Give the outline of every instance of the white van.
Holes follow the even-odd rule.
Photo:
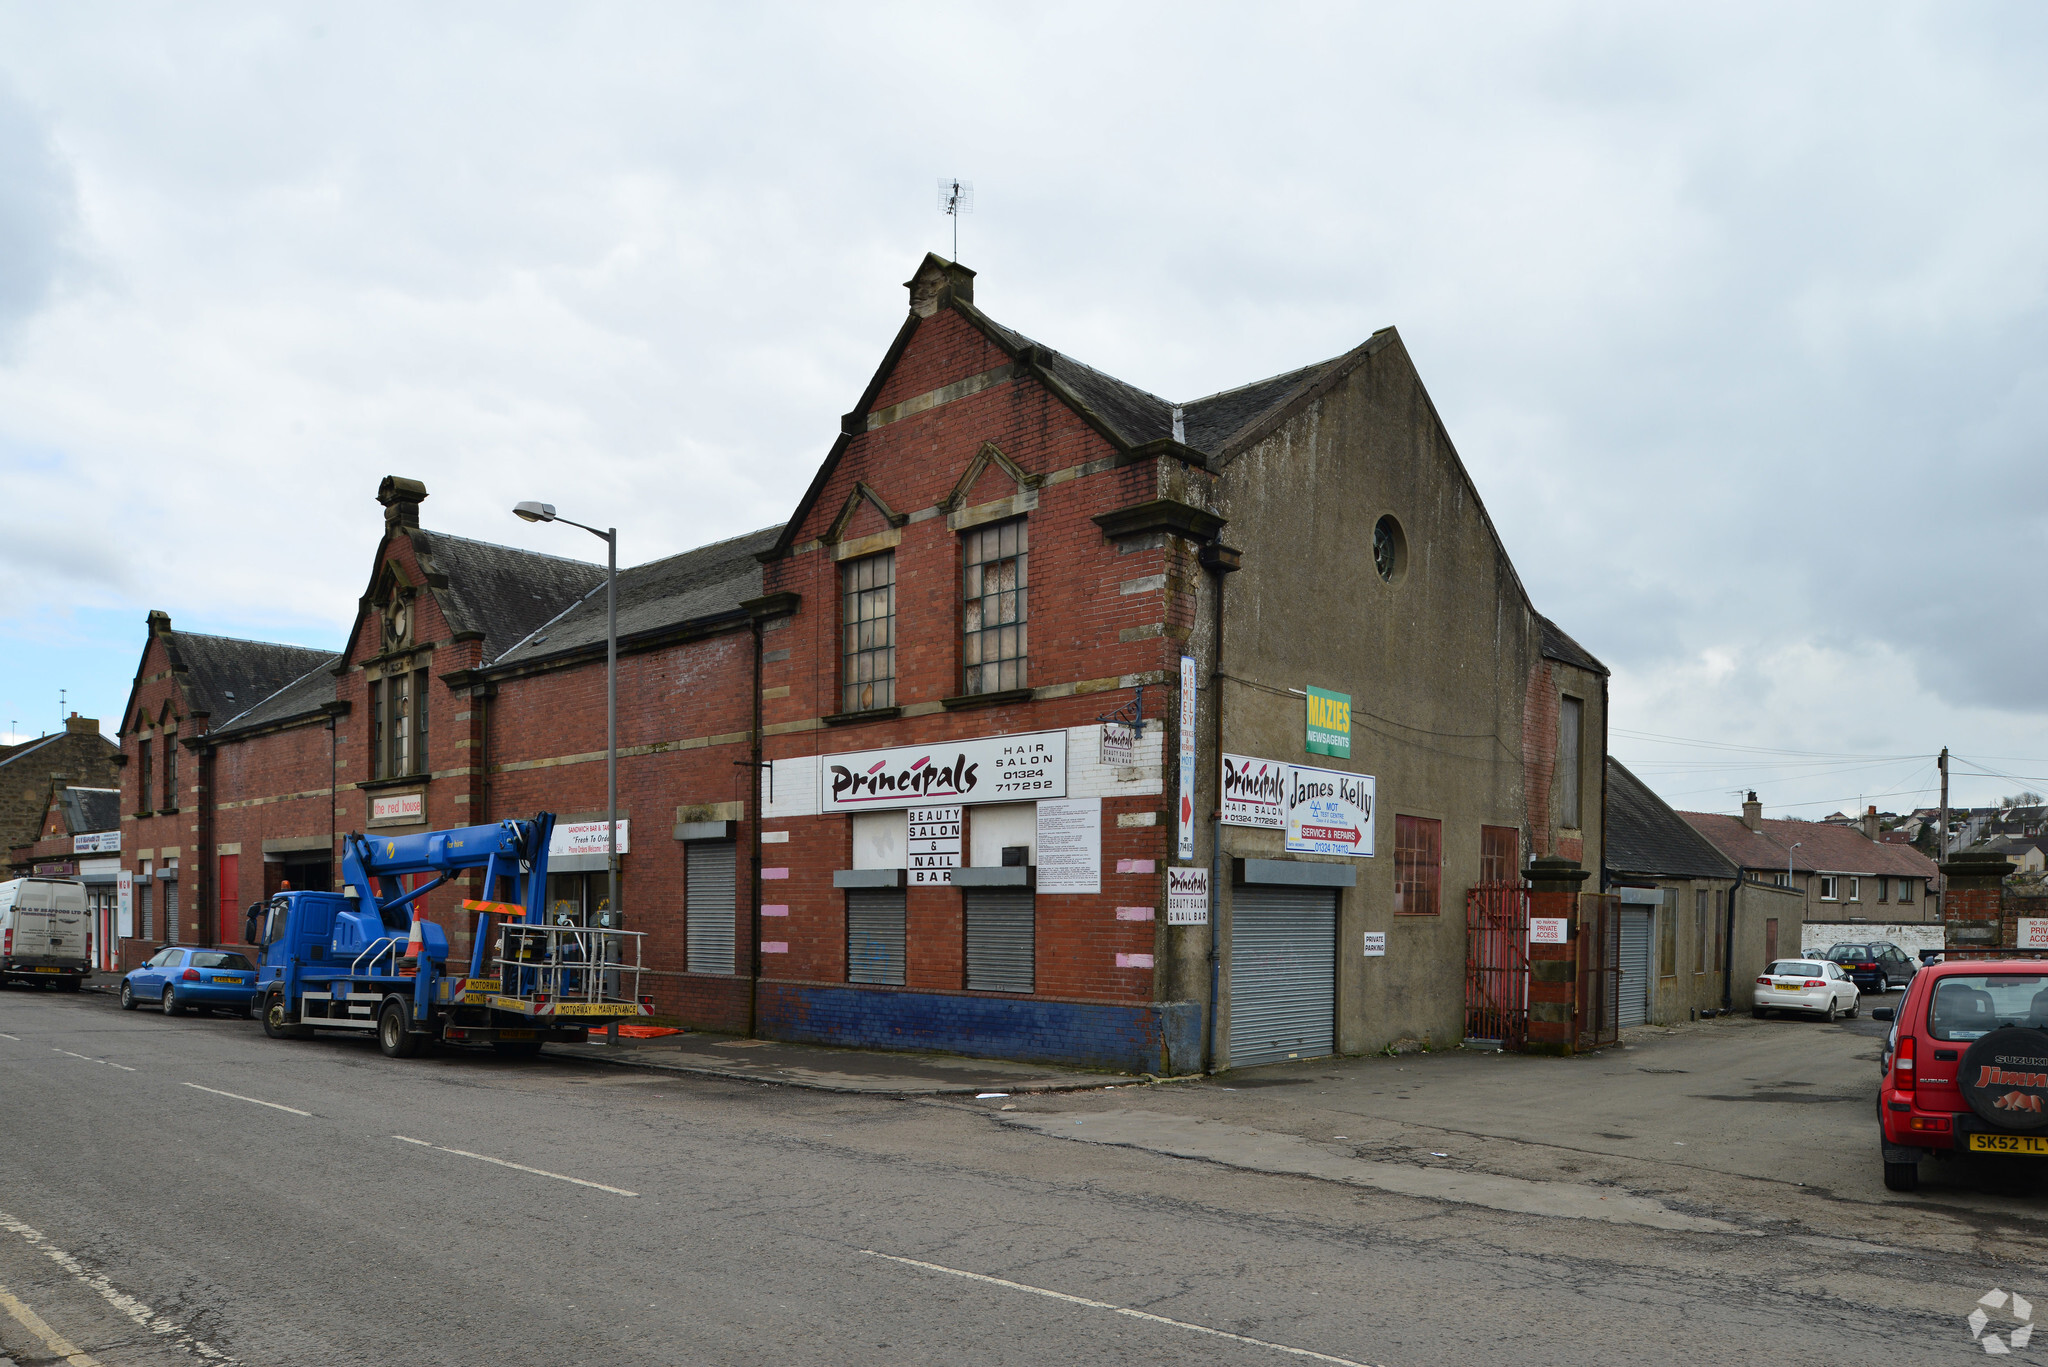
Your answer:
[[[90,974],[90,935],[85,885],[76,879],[29,877],[0,882],[0,986],[15,979],[55,984],[60,990],[75,991]]]

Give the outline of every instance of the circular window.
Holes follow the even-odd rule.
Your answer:
[[[1381,578],[1390,583],[1398,583],[1405,573],[1407,554],[1405,536],[1397,520],[1391,515],[1383,515],[1374,526],[1372,546],[1375,566]]]

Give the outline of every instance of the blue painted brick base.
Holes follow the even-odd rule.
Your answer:
[[[1121,1005],[1022,1000],[869,989],[848,986],[778,983],[771,980],[759,984],[757,1035],[767,1038],[850,1047],[926,1051],[1168,1075],[1197,1071],[1201,1065],[1201,1012],[1197,1002],[1174,1002]]]

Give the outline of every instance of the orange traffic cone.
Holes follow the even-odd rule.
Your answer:
[[[418,971],[418,961],[424,950],[421,922],[418,917],[414,917],[411,923],[410,937],[397,967],[398,976],[416,976]]]

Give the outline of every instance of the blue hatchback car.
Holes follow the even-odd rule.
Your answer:
[[[120,1006],[131,1011],[146,1001],[158,1003],[166,1015],[180,1015],[190,1008],[205,1012],[216,1008],[247,1016],[251,1014],[256,994],[256,967],[249,959],[237,952],[200,948],[168,947],[124,976],[120,990]]]

